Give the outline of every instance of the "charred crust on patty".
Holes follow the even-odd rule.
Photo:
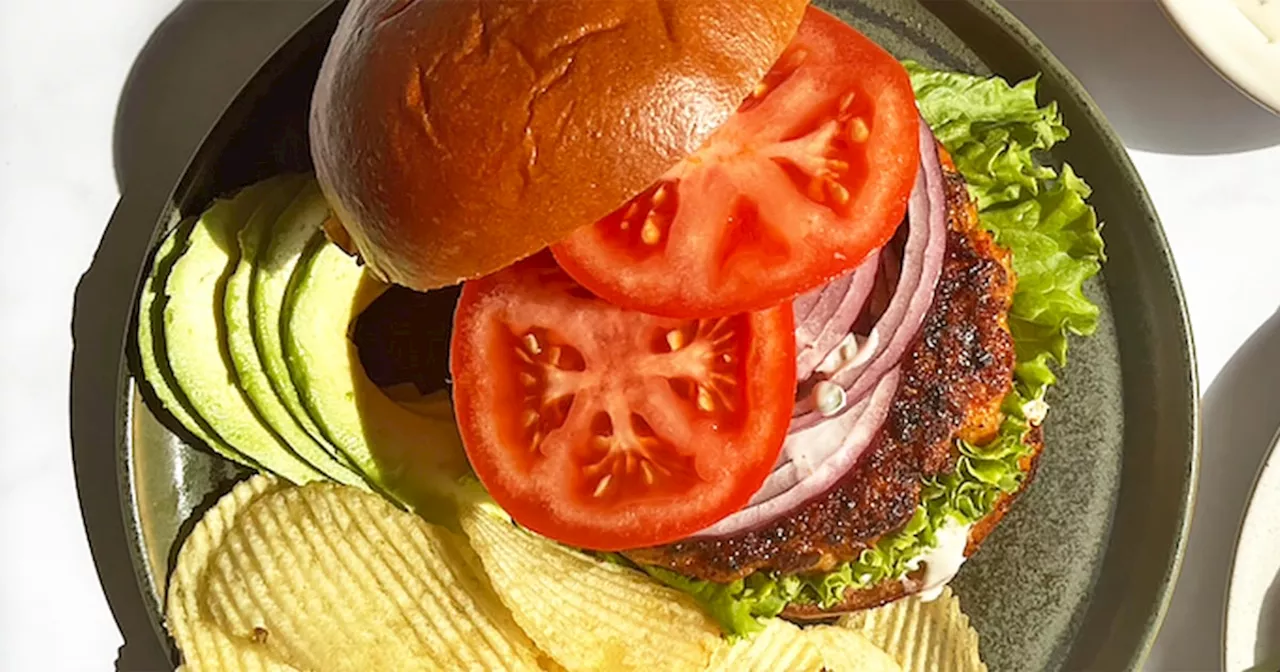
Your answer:
[[[840,602],[825,607],[812,603],[793,603],[786,606],[780,616],[794,621],[817,621],[834,618],[842,614],[877,607],[920,592],[926,587],[923,578],[924,569],[920,568],[899,579],[887,579],[866,588],[845,591]],[[1040,427],[1034,427],[1023,437],[1023,443],[1030,449],[1020,465],[1024,475],[1017,490],[1001,495],[991,512],[975,523],[970,530],[964,553],[965,557],[971,557],[1034,479],[1043,447],[1043,433]]]

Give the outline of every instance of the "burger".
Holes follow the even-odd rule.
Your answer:
[[[752,632],[764,618],[818,619],[942,589],[1030,483],[1044,445],[1045,395],[1065,354],[1067,332],[1089,333],[1097,312],[1080,287],[1098,268],[1103,248],[1085,184],[1066,166],[1046,166],[1037,154],[1067,136],[1056,108],[1036,104],[1034,80],[1019,85],[902,62],[837,17],[801,0],[599,0],[513,1],[353,0],[344,13],[321,69],[311,106],[310,139],[317,179],[336,217],[327,231],[379,278],[420,293],[461,284],[448,348],[453,408],[468,461],[483,488],[520,526],[563,544],[629,565],[694,596],[730,633]]]

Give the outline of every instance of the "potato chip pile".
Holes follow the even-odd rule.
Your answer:
[[[978,655],[977,637],[950,591],[930,604],[911,599],[841,619],[837,624],[801,628],[779,618],[754,637],[730,641],[687,595],[661,585],[636,570],[596,559],[516,527],[501,509],[477,497],[459,506],[461,533],[429,523],[364,490],[327,482],[295,487],[261,474],[238,484],[198,521],[182,546],[167,590],[167,626],[182,654],[182,670],[188,671],[545,670],[589,671],[672,670],[843,672],[985,672]]]

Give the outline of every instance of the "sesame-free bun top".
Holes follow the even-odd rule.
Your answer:
[[[494,272],[601,218],[653,183],[663,172],[692,152],[740,106],[794,36],[808,0],[352,0],[343,14],[323,62],[312,101],[309,138],[317,176],[327,198],[366,263],[378,276],[417,290],[436,288]]]

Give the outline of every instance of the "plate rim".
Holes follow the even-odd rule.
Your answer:
[[[1263,478],[1275,471],[1275,478],[1280,479],[1280,429],[1277,429],[1250,485],[1246,499],[1246,504],[1236,527],[1235,542],[1231,555],[1225,597],[1223,605],[1221,638],[1222,642],[1220,663],[1223,670],[1230,670],[1228,664],[1230,660],[1229,649],[1232,618],[1231,598],[1235,591],[1241,551],[1244,544],[1244,532],[1255,512],[1255,504]]]
[[[1160,219],[1140,176],[1114,130],[1074,76],[1026,26],[994,0],[918,0],[925,9],[947,23],[937,10],[944,5],[958,5],[980,14],[985,23],[1043,65],[1041,71],[1052,71],[1052,76],[1066,85],[1067,91],[1054,97],[1072,96],[1085,115],[1071,123],[1087,123],[1105,149],[1109,160],[1138,188],[1126,198],[1150,218],[1150,231],[1160,246],[1150,264],[1157,264],[1172,283],[1166,288],[1176,310],[1176,336],[1189,378],[1184,382],[1190,434],[1183,467],[1183,485],[1177,513],[1177,533],[1163,572],[1159,592],[1128,665],[1139,669],[1148,656],[1168,607],[1185,552],[1197,486],[1201,441],[1199,387],[1194,343],[1183,289]],[[122,347],[119,368],[116,435],[117,473],[129,552],[137,582],[155,632],[173,660],[177,658],[164,625],[164,577],[155,576],[147,559],[134,471],[135,447],[131,432],[134,412],[133,401],[137,384],[128,368],[127,348]],[[275,67],[287,60],[303,33],[317,31],[323,16],[332,13],[334,21],[347,0],[329,0],[287,37],[252,74],[229,101],[176,179],[149,245],[152,249],[161,231],[161,223],[167,220],[195,179],[200,164],[212,145],[223,145],[238,127],[237,121],[249,107],[246,95]],[[135,279],[133,297],[148,268],[142,264]],[[126,344],[133,331],[133,317],[126,322]],[[1111,554],[1109,549],[1098,566],[1106,565]],[[1004,76],[1013,77],[1008,71],[992,66]]]
[[[1107,147],[1114,163],[1139,189],[1131,196],[1150,217],[1154,225],[1151,232],[1158,243],[1155,257],[1148,264],[1161,263],[1166,267],[1177,312],[1177,337],[1182,338],[1188,377],[1183,402],[1190,425],[1190,445],[1183,468],[1185,477],[1177,520],[1177,530],[1172,551],[1165,564],[1159,596],[1134,656],[1129,660],[1126,669],[1140,670],[1148,659],[1172,602],[1173,593],[1184,562],[1191,529],[1192,515],[1198,494],[1202,436],[1200,385],[1194,336],[1184,290],[1167,236],[1144,182],[1123,142],[1104,114],[1078,79],[1025,24],[997,0],[964,0],[958,3],[947,0],[918,0],[928,7],[954,7],[969,8],[985,15],[989,22],[1012,34],[1029,51],[1037,51],[1045,66],[1040,74],[1050,71],[1068,86],[1062,94],[1074,97],[1085,113],[1084,118],[1071,121],[1069,127],[1074,130],[1077,123],[1088,123],[1092,130]],[[1102,560],[1105,565],[1111,557],[1110,548]],[[1054,98],[1061,107],[1062,96]],[[1121,494],[1124,488],[1122,475]],[[977,51],[977,45],[969,45]]]

